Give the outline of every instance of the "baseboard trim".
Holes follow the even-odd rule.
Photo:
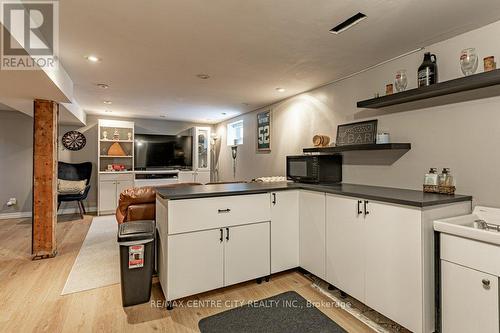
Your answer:
[[[22,212],[4,213],[0,214],[0,220],[7,219],[25,218],[33,216],[31,211],[29,212]]]
[[[5,213],[1,213],[0,216],[0,220],[9,219],[23,218],[27,218],[32,216],[32,211],[27,211],[29,212],[21,212]],[[78,208],[64,208],[66,209],[61,209],[58,211],[58,215],[69,214],[74,214],[79,213],[79,212]],[[85,210],[88,212],[97,212],[97,207],[90,207]]]

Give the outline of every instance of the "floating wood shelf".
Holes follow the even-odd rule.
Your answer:
[[[463,92],[500,85],[500,69],[490,71],[439,83],[429,86],[417,88],[385,96],[370,99],[357,102],[357,108],[368,108],[375,109],[428,99],[447,95],[456,94]],[[482,94],[473,94],[466,97],[465,100],[467,100],[500,95],[500,91],[496,89],[486,95]],[[457,102],[463,101],[464,99],[457,99]],[[449,103],[455,102],[452,100],[446,102]]]
[[[343,164],[352,165],[391,165],[405,154],[411,149],[411,143],[389,143],[387,144],[373,144],[351,145],[330,147],[312,148],[304,148],[302,153],[338,154],[343,156]]]

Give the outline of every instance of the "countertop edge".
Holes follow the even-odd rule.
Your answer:
[[[178,200],[202,198],[221,197],[225,196],[257,194],[268,193],[274,191],[305,190],[352,197],[395,204],[412,207],[423,208],[441,205],[472,201],[473,197],[469,195],[462,195],[458,197],[451,197],[438,200],[426,202],[412,201],[407,200],[373,195],[354,192],[320,188],[314,188],[306,184],[294,184],[288,187],[280,186],[269,186],[264,188],[258,189],[232,190],[222,191],[215,193],[215,192],[191,194],[182,194],[170,196],[157,192],[157,196],[165,200]]]

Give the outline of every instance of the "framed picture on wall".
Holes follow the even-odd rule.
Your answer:
[[[271,110],[266,111],[257,113],[257,152],[270,152],[271,150]]]

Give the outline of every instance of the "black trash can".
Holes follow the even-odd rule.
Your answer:
[[[117,236],[120,249],[120,262],[121,284],[122,303],[124,307],[148,302],[150,298],[155,257],[155,221],[147,220],[149,221],[138,221],[126,222],[119,225],[118,236]]]

